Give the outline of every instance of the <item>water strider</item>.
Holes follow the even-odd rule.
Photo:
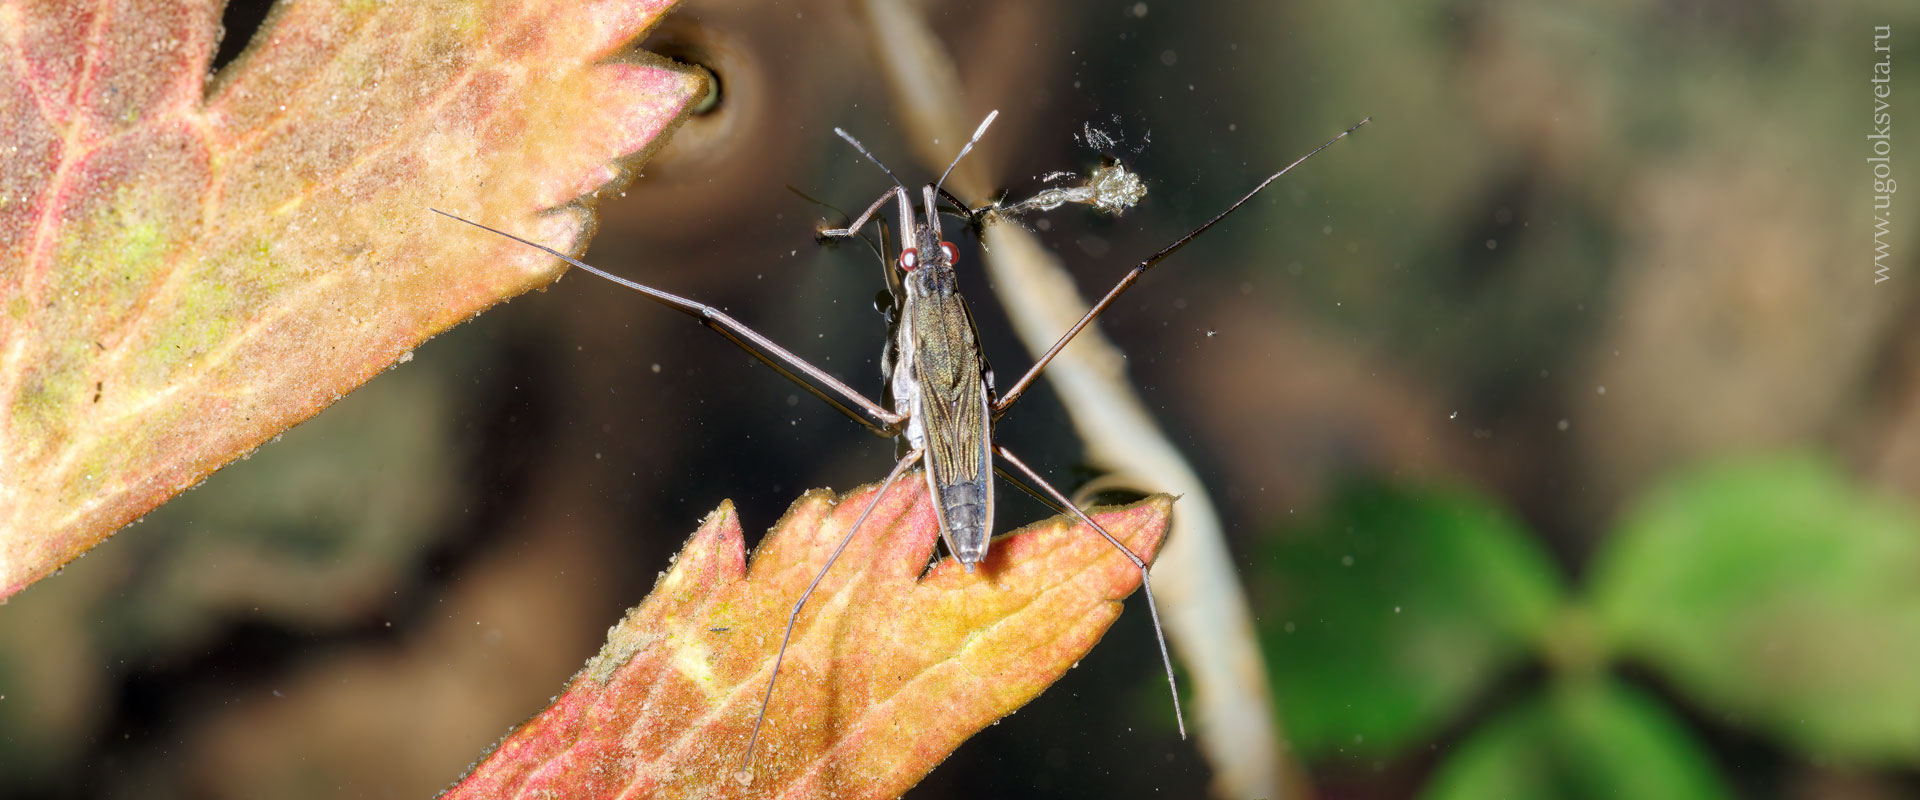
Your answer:
[[[534,247],[695,318],[850,418],[878,434],[897,438],[905,451],[823,567],[792,607],[756,721],[743,755],[742,776],[750,780],[753,755],[795,624],[808,599],[887,491],[912,465],[920,464],[948,551],[969,571],[985,557],[991,542],[994,499],[991,473],[997,472],[1044,502],[1073,515],[1124,554],[1140,572],[1181,734],[1186,736],[1177,689],[1145,563],[991,435],[997,420],[1025,393],[1049,362],[1146,272],[1224,219],[1285,173],[1369,121],[1369,117],[1270,176],[1219,214],[1138,263],[1070,328],[1004,393],[998,392],[979,346],[973,318],[956,285],[957,248],[943,236],[939,217],[945,212],[979,222],[1078,201],[1111,211],[1135,201],[1143,191],[1125,170],[1096,172],[1086,187],[1052,188],[1023,203],[970,209],[940,187],[946,176],[920,189],[921,218],[909,189],[856,140],[838,128],[835,132],[888,174],[895,183],[846,227],[821,231],[828,238],[856,236],[892,202],[902,245],[888,273],[892,333],[882,355],[889,409],[715,308],[613,275],[544,245],[435,209],[440,214]],[[948,168],[947,175],[974,146],[995,118],[996,111],[985,119]],[[996,457],[1033,485],[994,465]]]

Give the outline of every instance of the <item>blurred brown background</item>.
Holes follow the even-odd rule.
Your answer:
[[[1075,141],[1085,123],[1121,136],[1120,154],[1149,182],[1145,203],[1117,221],[1056,212],[1043,232],[1091,294],[1277,168],[1368,114],[1375,122],[1310,162],[1150,277],[1102,322],[1130,357],[1133,381],[1212,486],[1238,550],[1321,501],[1330,481],[1352,474],[1473,486],[1507,505],[1575,576],[1626,502],[1668,472],[1708,457],[1795,447],[1829,453],[1865,484],[1920,493],[1920,240],[1913,235],[1920,197],[1895,196],[1893,280],[1873,283],[1867,147],[1872,25],[1894,26],[1897,93],[1919,98],[1920,8],[1910,3],[1628,2],[1552,8],[1525,2],[933,2],[919,4],[961,67],[966,116],[1002,115],[975,155],[1016,195],[1053,170],[1086,170],[1100,155]],[[750,529],[767,526],[807,487],[849,488],[884,476],[892,450],[684,318],[584,276],[572,275],[421,346],[413,359],[164,508],[0,611],[0,794],[9,797],[428,797],[561,687],[709,509],[732,497]],[[722,91],[604,212],[588,261],[721,307],[858,386],[877,390],[882,320],[870,307],[879,268],[861,247],[820,248],[812,231],[834,214],[787,189],[854,211],[887,183],[830,132],[844,126],[911,181],[918,179],[857,23],[842,2],[689,2],[648,40],[654,50],[709,67]],[[1170,729],[1150,634],[1131,612],[1080,670],[936,770],[912,796],[1202,796],[1208,768]],[[1739,791],[1770,797],[1920,797],[1912,767],[1838,771],[1692,716]],[[1065,414],[1043,385],[1001,428],[1035,466],[1070,483],[1081,474]],[[1432,750],[1382,762],[1307,764],[1322,797],[1412,797],[1437,759]],[[1029,364],[977,272],[966,287],[1001,375]],[[1896,100],[1896,169],[1920,188],[1920,115]],[[1025,522],[1043,511],[1014,494],[1003,518]],[[261,9],[236,3],[228,26],[243,31]]]

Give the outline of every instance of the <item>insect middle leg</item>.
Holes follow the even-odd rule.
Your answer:
[[[888,436],[896,434],[907,417],[883,407],[841,381],[716,308],[609,273],[555,249],[504,231],[437,209],[431,211],[553,255],[576,267],[637,292],[663,305],[690,316],[842,413],[877,434]],[[806,375],[811,381],[801,379],[795,371]]]

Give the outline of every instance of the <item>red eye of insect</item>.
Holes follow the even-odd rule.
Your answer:
[[[910,272],[917,268],[918,264],[918,258],[916,249],[912,248],[906,248],[900,253],[899,260],[899,265],[902,271]]]
[[[939,245],[943,255],[950,266],[957,263],[957,249],[951,242],[943,241]]]

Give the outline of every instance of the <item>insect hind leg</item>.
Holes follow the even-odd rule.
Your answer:
[[[1062,493],[1003,446],[995,444],[994,451],[999,458],[1014,467],[1048,495],[1061,507],[1066,509],[1122,553],[1140,572],[1142,589],[1146,599],[1166,673],[1178,727],[1182,738],[1187,738],[1175,675],[1150,583],[1149,571],[1146,562],[1074,504]]]
[[[766,716],[781,667],[799,616],[806,603],[855,535],[863,526],[877,505],[908,467],[921,457],[921,452],[916,450],[909,453],[899,461],[876,491],[854,524],[841,540],[820,570],[791,608],[784,633],[770,673],[760,709],[744,754],[739,776],[743,783],[751,782],[753,756]]]

